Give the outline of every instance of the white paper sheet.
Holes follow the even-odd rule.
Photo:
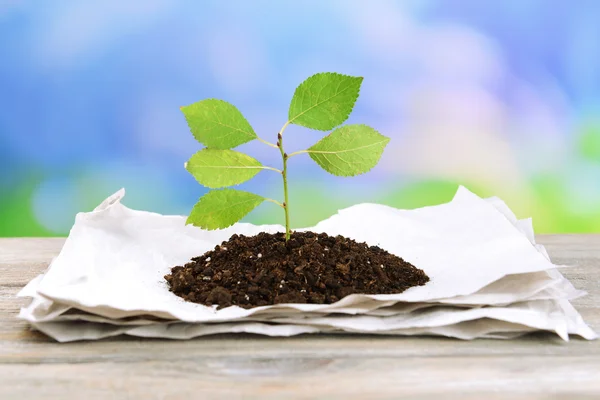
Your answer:
[[[425,319],[421,318],[420,326],[391,329],[373,329],[365,330],[352,323],[346,325],[345,322],[352,322],[353,318],[349,317],[349,321],[340,321],[339,326],[332,326],[316,320],[312,326],[296,322],[291,324],[278,324],[258,322],[214,323],[209,324],[180,322],[158,323],[152,325],[130,326],[121,326],[103,323],[72,321],[32,323],[34,327],[61,342],[67,342],[81,340],[94,340],[124,334],[132,336],[177,339],[190,339],[196,337],[221,333],[251,333],[272,336],[291,336],[308,333],[362,333],[382,335],[398,335],[407,336],[420,335],[443,336],[466,340],[479,338],[510,339],[538,330],[556,331],[564,340],[568,340],[568,334],[578,334],[587,339],[594,339],[593,332],[577,331],[577,326],[546,321],[534,326],[529,322],[523,324],[488,318],[469,319],[467,314],[463,319],[452,317],[459,322],[439,326],[424,323]],[[527,319],[527,315],[520,315],[517,311],[510,315],[512,319]]]
[[[221,231],[207,231],[185,225],[185,218],[132,210],[122,205],[123,190],[110,197],[91,213],[80,213],[63,249],[45,274],[32,281],[20,294],[34,298],[30,306],[22,310],[20,316],[58,340],[77,340],[77,331],[81,338],[94,338],[91,332],[97,325],[100,335],[156,331],[158,336],[171,332],[161,327],[174,325],[161,320],[176,320],[195,336],[204,334],[206,323],[221,322],[223,327],[252,323],[249,319],[269,319],[285,326],[298,325],[300,334],[309,329],[391,333],[419,329],[416,315],[432,313],[429,335],[444,331],[441,326],[460,327],[463,321],[490,319],[513,323],[527,331],[534,329],[553,330],[565,339],[570,332],[592,339],[593,334],[567,300],[583,295],[555,269],[543,247],[535,244],[530,220],[517,220],[505,204],[497,198],[483,200],[461,186],[451,203],[414,210],[399,210],[375,204],[362,204],[343,210],[309,230],[338,234],[379,246],[425,270],[432,280],[426,286],[412,288],[397,295],[351,295],[332,305],[294,304],[262,307],[246,310],[235,306],[220,310],[186,302],[168,291],[163,277],[174,265],[181,265],[219,244],[234,233],[252,235],[262,231],[273,232],[282,230],[281,226],[257,226],[242,223]],[[552,304],[569,304],[538,312],[538,323],[515,319],[515,303],[536,304],[544,300]],[[71,329],[79,323],[72,320],[86,320],[81,329],[72,331],[65,337],[60,327]],[[348,317],[348,322],[341,317],[322,314],[364,314],[360,317]],[[393,317],[397,321],[413,321],[405,325],[388,325]],[[498,336],[516,335],[516,331],[503,331]],[[369,325],[382,320],[388,321],[386,325]],[[256,331],[260,325],[241,325],[250,327]]]
[[[503,305],[530,300],[570,299],[577,298],[584,293],[573,288],[571,284],[558,271],[552,270],[557,274],[551,277],[547,271],[517,275],[509,275],[471,295],[428,302],[397,302],[391,301],[383,302],[369,299],[351,306],[305,312],[292,308],[279,307],[275,308],[266,308],[247,317],[257,316],[264,317],[285,317],[290,315],[301,317],[321,316],[325,314],[337,313],[354,315],[365,314],[380,316],[388,316],[408,313],[416,310],[441,304],[458,305],[465,308],[489,305]],[[20,316],[31,322],[39,322],[69,320],[83,320],[116,324],[123,320],[136,321],[134,316],[117,318],[100,316],[92,313],[94,309],[80,306],[76,308],[55,302],[37,294],[37,286],[41,280],[41,276],[29,282],[19,295],[26,297],[33,297],[33,301],[28,308],[22,310]],[[147,316],[139,315],[143,320]]]
[[[300,319],[293,317],[272,319],[271,322],[277,322],[287,324],[301,323],[307,325],[341,329],[347,331],[368,333],[369,332],[382,332],[413,328],[426,328],[453,325],[461,322],[485,318],[503,321],[521,325],[540,330],[545,330],[554,332],[567,341],[569,334],[575,334],[587,339],[596,339],[595,333],[578,319],[571,308],[564,308],[562,301],[552,300],[535,300],[518,303],[503,307],[487,307],[463,309],[450,306],[437,306],[419,310],[409,313],[383,317],[368,315],[346,316],[330,316]]]
[[[97,309],[98,314],[112,317],[111,311],[162,315],[189,322],[225,321],[249,315],[257,311],[231,307],[217,311],[211,308],[185,302],[167,290],[163,277],[175,265],[182,265],[191,258],[211,249],[233,233],[255,234],[261,231],[277,231],[280,227],[239,224],[222,231],[207,231],[185,225],[184,217],[168,216],[128,209],[119,202],[123,195],[121,191],[101,205],[95,212],[78,214],[76,222],[62,251],[42,280],[38,289],[39,293],[61,303]],[[349,208],[320,223],[312,231],[340,234],[381,247],[425,270],[432,280],[427,285],[413,288],[397,295],[349,296],[342,300],[342,304],[354,303],[357,298],[367,297],[379,300],[410,301],[426,301],[471,294],[506,275],[546,270],[554,267],[508,219],[487,202],[461,187],[451,203],[407,211],[379,205],[365,204]],[[300,304],[292,307],[306,311],[340,306]]]

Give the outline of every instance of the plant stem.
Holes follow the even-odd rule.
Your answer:
[[[279,173],[283,173],[281,172],[283,171],[276,168],[266,166],[262,166],[263,169],[271,170]]]
[[[311,153],[307,150],[299,150],[301,151],[297,151],[292,153],[288,155],[288,159],[289,158],[293,156],[306,153]]]
[[[283,206],[285,214],[285,224],[286,228],[285,237],[286,243],[290,238],[290,229],[289,206],[288,192],[287,175],[287,162],[288,156],[285,152],[283,146],[283,133],[285,129],[289,124],[289,121],[284,124],[278,135],[278,140],[277,145],[279,148],[282,157],[283,163],[282,175],[283,179],[284,193],[284,199]]]
[[[279,147],[278,146],[267,141],[257,136],[257,139],[261,142],[271,147],[275,148]]]
[[[273,199],[267,198],[265,198],[265,201],[268,201],[273,203],[283,208],[284,208],[283,204]]]

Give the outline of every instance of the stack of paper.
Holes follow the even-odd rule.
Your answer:
[[[221,231],[207,231],[185,224],[185,218],[133,210],[122,205],[123,189],[89,213],[80,213],[61,252],[52,262],[47,271],[30,282],[18,295],[34,298],[29,306],[21,310],[19,317],[30,322],[32,326],[59,341],[95,339],[124,334],[136,336],[182,339],[224,332],[245,332],[275,336],[287,336],[305,333],[361,333],[391,335],[439,335],[463,339],[484,338],[511,338],[537,330],[554,332],[566,341],[573,334],[590,340],[597,337],[569,302],[585,294],[572,286],[552,263],[543,247],[535,243],[531,220],[518,220],[500,198],[481,199],[461,186],[451,203],[413,210],[400,210],[376,204],[361,204],[348,208],[307,230],[343,236],[383,248],[424,270],[432,280],[426,284],[394,295],[351,295],[332,305],[290,304],[243,309],[235,306],[222,309],[186,302],[169,291],[163,276],[174,266],[181,265],[211,249],[235,233],[248,235],[284,230],[281,226],[258,226],[242,223]]]

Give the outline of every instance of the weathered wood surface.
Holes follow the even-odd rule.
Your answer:
[[[0,239],[0,399],[77,399],[154,398],[167,399],[190,398],[330,399],[413,398],[436,399],[468,398],[477,399],[600,399],[600,341],[588,342],[576,339],[566,344],[549,334],[537,334],[510,341],[475,340],[470,342],[437,338],[407,338],[315,335],[290,338],[267,338],[249,335],[222,335],[187,341],[151,340],[125,337],[95,342],[56,343],[37,332],[30,331],[25,323],[15,318],[19,308],[28,302],[24,299],[16,299],[15,294],[31,279],[43,271],[62,246],[64,239]],[[600,331],[600,235],[559,235],[539,237],[556,263],[575,266],[563,272],[577,287],[588,291],[589,295],[575,301],[575,305],[594,330]]]

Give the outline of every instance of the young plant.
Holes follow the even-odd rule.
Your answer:
[[[354,176],[367,172],[377,164],[389,139],[367,125],[358,124],[340,125],[347,120],[357,99],[363,78],[333,73],[318,73],[308,78],[296,88],[290,106],[287,120],[278,133],[276,145],[261,139],[238,109],[230,103],[215,99],[206,99],[181,108],[190,129],[195,138],[206,147],[192,156],[185,166],[200,184],[214,189],[237,185],[249,180],[262,170],[271,170],[282,175],[284,201],[280,202],[248,192],[232,189],[211,190],[199,200],[190,213],[186,223],[210,230],[226,228],[234,224],[264,201],[270,201],[282,207],[285,213],[286,241],[290,239],[290,222],[287,173],[289,157],[306,153],[319,165],[329,173],[339,176]],[[283,140],[284,131],[291,123],[320,131],[334,130],[308,149],[288,154],[284,151]],[[282,169],[265,166],[252,157],[232,149],[254,139],[279,150],[282,158]]]

